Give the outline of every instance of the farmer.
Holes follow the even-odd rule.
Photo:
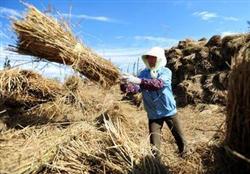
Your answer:
[[[142,92],[144,107],[147,113],[148,119],[149,128],[150,136],[150,142],[152,146],[152,152],[155,157],[159,157],[160,153],[159,154],[160,148],[161,130],[165,121],[175,139],[180,155],[183,156],[186,152],[186,143],[177,114],[176,103],[172,92],[171,83],[171,78],[172,74],[171,70],[165,67],[167,61],[165,55],[164,49],[158,47],[154,47],[141,57],[146,67],[145,69],[141,71],[138,77],[128,74],[123,74],[121,78],[121,91],[128,93],[133,93]]]

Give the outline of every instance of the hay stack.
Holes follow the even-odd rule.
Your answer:
[[[177,99],[177,103],[178,103],[182,106],[192,103],[214,103],[219,104],[226,105],[226,101],[228,81],[228,77],[230,73],[230,66],[232,57],[246,44],[250,42],[250,34],[248,33],[243,34],[228,36],[221,38],[221,36],[216,35],[212,37],[207,42],[204,38],[197,41],[188,39],[180,41],[178,45],[167,50],[165,52],[166,57],[168,62],[168,66],[172,71],[173,75],[172,79],[173,89]],[[198,77],[202,76],[201,80],[197,84],[193,82],[194,77]]]
[[[219,73],[215,73],[207,75],[203,75],[202,83],[203,91],[203,101],[207,102],[208,103],[219,104],[226,105],[227,90],[227,86],[228,72],[217,72]]]
[[[226,61],[230,64],[231,64],[231,60],[239,51],[250,39],[250,33],[248,33],[246,34],[225,36],[222,40],[222,46],[221,44],[222,50],[221,48],[221,53],[225,61]]]
[[[216,46],[220,46],[221,44],[221,36],[219,35],[216,35],[212,36],[206,44],[205,46],[209,47]]]
[[[184,106],[188,104],[197,104],[201,102],[202,100],[202,87],[200,82],[202,77],[201,75],[197,75],[192,78],[193,79],[187,80],[185,80],[181,83],[175,88],[174,89],[174,93],[178,93],[177,97],[176,95],[177,104],[180,106]]]
[[[3,101],[6,105],[15,106],[26,106],[30,107],[40,103],[44,103],[45,102],[54,100],[55,97],[63,93],[63,89],[61,85],[55,81],[49,79],[45,79],[40,75],[34,72],[29,70],[10,69],[0,70],[0,93],[1,101]]]
[[[249,152],[250,144],[250,75],[249,77],[250,71],[250,39],[247,45],[243,47],[233,61],[232,71],[229,82],[228,101],[227,112],[228,110],[226,121],[227,126],[226,137],[226,143],[228,146],[227,151],[237,159],[244,159],[241,161],[236,161],[235,167],[237,172],[241,170],[250,171],[250,150]],[[248,164],[248,168],[243,164]]]
[[[22,83],[18,84],[18,88],[12,87],[10,91],[5,92],[2,96],[2,100],[4,100],[4,109],[6,109],[9,115],[4,121],[9,127],[22,127],[34,125],[42,125],[47,123],[51,123],[70,124],[70,123],[82,120],[88,121],[92,121],[103,113],[110,109],[112,110],[114,99],[112,92],[107,93],[107,91],[102,89],[92,83],[86,82],[81,78],[75,76],[69,77],[63,85],[52,80],[43,79],[42,76],[35,74],[41,78],[35,79],[28,79],[26,83]],[[56,85],[60,87],[60,91],[52,87],[54,86],[47,86],[47,90],[52,92],[49,93],[44,90],[44,85],[47,84],[45,81],[52,82]],[[49,98],[44,98],[49,94],[55,94]],[[39,86],[35,86],[36,83],[41,85]],[[36,92],[37,89],[42,90]],[[28,82],[30,84],[26,86]],[[46,96],[42,96],[43,93]],[[13,107],[15,104],[15,110]],[[37,94],[42,93],[39,95]]]
[[[109,87],[115,84],[119,77],[119,71],[111,62],[104,59],[99,56],[86,47],[81,44],[73,35],[67,24],[61,23],[49,16],[44,14],[32,6],[28,6],[28,12],[25,17],[21,20],[17,20],[13,22],[13,28],[17,34],[18,38],[17,46],[15,51],[19,53],[24,54],[35,56],[42,59],[72,66],[72,68],[79,72],[91,80],[98,82],[101,86],[105,87]]]

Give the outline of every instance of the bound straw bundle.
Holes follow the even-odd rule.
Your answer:
[[[63,90],[62,85],[52,80],[46,79],[45,79],[40,75],[34,72],[26,70],[12,69],[5,70],[7,69],[0,71],[0,95],[1,101],[3,101],[8,105],[20,105],[31,106],[39,103],[43,103],[48,101],[52,101],[58,94],[62,94]]]
[[[249,167],[250,165],[250,150],[249,152],[250,144],[250,75],[249,77],[250,71],[250,36],[248,42],[240,51],[238,56],[234,59],[232,71],[229,82],[228,98],[227,115],[226,121],[227,127],[226,138],[226,142],[228,146],[226,149],[232,154],[230,155],[236,156],[240,158],[247,159],[248,157]],[[235,166],[238,166],[236,170],[243,169],[242,162],[238,162]],[[247,169],[250,170],[250,167]]]
[[[98,82],[102,86],[106,88],[116,84],[115,82],[117,81],[119,76],[119,72],[117,68],[109,61],[102,58],[80,43],[80,41],[75,38],[67,24],[60,22],[53,18],[49,16],[44,14],[37,9],[33,6],[28,6],[28,11],[26,15],[23,19],[14,21],[13,24],[13,28],[17,34],[18,38],[16,49],[15,51],[19,53],[35,56],[50,61],[70,65],[76,70],[91,80]]]

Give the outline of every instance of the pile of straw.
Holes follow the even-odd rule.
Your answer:
[[[105,112],[102,125],[105,129],[100,129],[100,126],[96,124],[95,120],[100,114],[87,112],[83,114],[80,112],[74,112],[85,120],[61,126],[61,123],[51,123],[38,126],[26,127],[21,130],[15,130],[11,129],[0,133],[0,173],[20,173],[26,171],[26,173],[123,173],[133,173],[137,174],[146,173],[144,174],[167,173],[167,169],[174,173],[203,173],[207,170],[206,163],[213,159],[213,155],[207,143],[199,144],[209,139],[208,133],[212,134],[211,129],[217,127],[223,119],[221,115],[217,116],[212,108],[207,108],[208,113],[201,114],[197,113],[191,113],[196,109],[190,108],[187,110],[180,111],[182,117],[185,121],[184,129],[188,129],[189,136],[188,140],[194,139],[198,142],[191,147],[197,148],[192,155],[185,159],[181,159],[176,152],[174,141],[169,130],[164,128],[162,139],[163,146],[162,151],[163,156],[161,162],[153,158],[150,151],[146,114],[144,111],[139,111],[128,103],[120,102],[111,107],[106,107],[109,111]],[[203,123],[206,118],[208,127],[204,127],[209,130],[205,132],[206,134],[201,137],[199,136],[204,133],[200,133],[195,128],[204,128]],[[64,110],[64,105],[59,105],[59,109]],[[203,156],[208,161],[203,161]],[[69,103],[66,107],[70,107]]]
[[[109,93],[104,93],[106,91],[93,84],[85,83],[83,79],[76,76],[72,76],[67,79],[63,85],[64,93],[56,97],[54,101],[50,101],[41,104],[36,107],[29,109],[29,111],[23,114],[32,117],[37,116],[47,118],[52,122],[74,122],[82,120],[87,120],[91,122],[98,116],[104,113],[112,107],[114,102],[113,95]]]
[[[18,131],[10,130],[4,133],[0,134],[1,141],[0,156],[0,173],[10,173],[14,174],[25,173],[37,173],[42,170],[45,166],[50,164],[54,160],[59,148],[63,145],[73,140],[75,136],[82,136],[87,137],[84,132],[88,133],[87,130],[90,130],[91,126],[89,124],[82,122],[84,123],[77,123],[71,125],[65,129],[58,128],[57,126],[50,125],[46,125],[39,128],[33,127],[27,127],[23,129]],[[94,135],[98,135],[96,132]]]
[[[110,120],[105,120],[105,125],[106,131],[102,131],[95,127],[93,123],[83,122],[79,122],[71,125],[63,129],[55,125],[46,125],[39,127],[27,127],[18,131],[10,130],[0,134],[1,143],[0,146],[0,173],[11,173],[15,174],[22,173],[81,173],[85,172],[90,173],[142,173],[152,173],[151,170],[156,172],[159,170],[163,171],[163,166],[155,161],[150,154],[150,147],[144,136],[140,142],[140,143],[132,141],[125,131],[124,127],[120,124],[115,124]],[[149,169],[148,172],[145,168]]]
[[[82,78],[75,76],[69,77],[64,84],[51,80],[43,78],[42,76],[34,72],[22,70],[9,69],[11,70],[2,70],[1,77],[2,80],[0,84],[1,90],[1,97],[3,108],[8,115],[8,116],[2,120],[10,127],[22,127],[34,125],[42,125],[48,123],[70,123],[82,120],[95,121],[97,116],[103,117],[102,114],[108,115],[116,117],[120,117],[124,119],[124,115],[118,115],[119,110],[119,105],[113,105],[114,101],[112,90],[111,93],[107,93],[103,89],[92,83],[86,82]]]
[[[15,106],[33,106],[37,104],[46,102],[54,100],[56,96],[57,96],[63,93],[63,89],[61,85],[57,82],[53,80],[45,79],[40,75],[34,72],[29,70],[11,69],[5,69],[0,71],[0,93],[1,101],[3,101],[6,105]]]
[[[82,172],[91,173],[115,173],[119,174],[126,173],[146,173],[166,173],[166,167],[161,163],[153,158],[150,154],[150,147],[148,142],[140,140],[140,143],[133,141],[126,133],[124,128],[121,124],[115,125],[112,121],[104,120],[105,124],[106,132],[99,131],[95,128],[90,126],[90,125],[83,129],[82,133],[77,136],[68,143],[62,146],[59,146],[58,154],[55,156],[54,161],[50,164],[46,165],[46,168],[40,173],[84,173]]]
[[[49,61],[55,62],[72,66],[72,68],[76,70],[91,80],[98,82],[102,86],[106,88],[115,85],[119,77],[119,72],[117,68],[109,61],[102,58],[80,43],[80,41],[75,38],[67,24],[58,21],[50,16],[44,14],[34,7],[32,6],[28,6],[28,11],[26,15],[23,19],[14,21],[13,24],[13,28],[17,35],[18,39],[17,45],[15,51],[19,53],[24,54],[35,56],[41,59],[45,59]]]
[[[173,73],[173,78],[172,82],[173,86],[173,90],[177,98],[177,104],[180,106],[184,106],[191,103],[214,103],[218,104],[225,105],[227,100],[228,75],[230,72],[231,58],[242,49],[249,41],[250,33],[242,33],[242,34],[227,36],[223,37],[216,35],[212,37],[207,42],[204,38],[197,41],[188,39],[179,42],[179,44],[165,51],[165,54],[168,61],[168,66]],[[201,75],[200,81],[193,81],[193,78],[200,77]]]
[[[226,125],[227,123],[226,141],[227,147],[226,148],[230,155],[237,159],[235,163],[232,167],[235,172],[242,171],[246,172],[246,171],[250,172],[250,153],[249,149],[250,145],[250,88],[250,37],[248,37],[248,43],[242,48],[233,61],[232,71],[230,77],[229,84],[228,101],[227,112]]]

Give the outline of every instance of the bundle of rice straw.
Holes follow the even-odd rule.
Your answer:
[[[233,63],[232,72],[230,76],[229,85],[228,98],[227,115],[226,122],[227,126],[226,139],[227,146],[226,149],[230,154],[238,159],[244,159],[237,162],[235,166],[237,168],[236,170],[238,173],[238,169],[245,170],[250,170],[250,150],[249,152],[250,144],[250,75],[249,77],[250,71],[250,37],[248,37],[248,42],[239,52],[238,56],[236,56]],[[248,169],[244,168],[243,166],[245,163],[241,161],[248,163]]]
[[[18,38],[18,42],[15,51],[19,53],[24,54],[35,56],[42,59],[72,66],[72,68],[79,72],[91,80],[99,83],[103,87],[107,88],[113,86],[118,80],[119,76],[119,72],[117,68],[109,61],[102,58],[93,52],[82,44],[73,35],[70,29],[66,23],[60,22],[50,16],[44,14],[34,7],[35,6],[28,5],[28,12],[24,18],[20,20],[15,20],[13,23],[13,28],[17,34]]]
[[[45,79],[40,75],[34,72],[29,70],[11,69],[5,69],[0,71],[0,95],[1,101],[2,101],[7,105],[18,105],[33,106],[40,103],[43,103],[48,101],[52,101],[56,96],[63,93],[63,89],[61,85],[57,82],[53,80],[47,79]]]

